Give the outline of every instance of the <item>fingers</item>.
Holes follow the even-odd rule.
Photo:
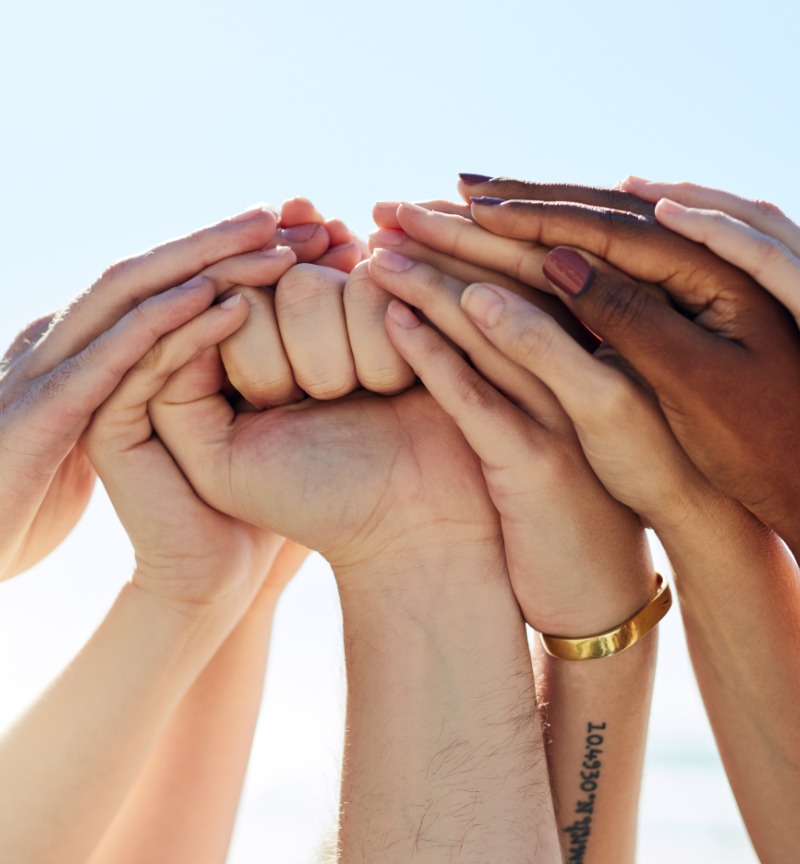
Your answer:
[[[462,308],[486,339],[516,364],[537,376],[553,391],[569,415],[576,421],[581,422],[591,417],[602,408],[610,382],[617,378],[617,373],[599,363],[563,331],[551,316],[499,286],[477,283],[467,287],[460,298]]]
[[[235,290],[242,295],[250,310],[246,320],[242,326],[220,344],[220,353],[230,382],[245,399],[257,408],[262,409],[291,403],[302,399],[304,394],[295,381],[292,367],[285,350],[278,324],[273,290],[269,289],[239,287]]]
[[[273,283],[295,260],[294,253],[285,246],[270,250],[253,252],[230,258],[208,267],[204,274],[181,286],[146,299],[74,355],[58,363],[54,369],[49,365],[60,352],[71,347],[70,342],[77,342],[87,305],[80,311],[74,307],[62,318],[57,318],[27,363],[19,363],[13,374],[21,384],[37,377],[47,382],[47,392],[53,397],[60,394],[64,398],[46,400],[52,415],[49,427],[55,429],[58,417],[69,423],[69,428],[82,429],[100,403],[105,400],[130,367],[152,348],[159,338],[195,315],[212,302],[215,296],[241,280],[247,284]],[[54,383],[68,380],[72,382],[70,388]],[[85,414],[77,414],[78,408]]]
[[[330,239],[330,246],[327,252],[315,262],[321,266],[333,267],[349,274],[358,263],[368,257],[369,251],[365,243],[352,232],[341,220],[333,219],[325,222],[325,227]]]
[[[652,205],[628,191],[620,189],[607,189],[562,183],[552,184],[515,180],[503,177],[491,178],[484,175],[470,174],[459,174],[458,191],[467,202],[477,197],[577,203],[611,209],[619,209],[650,216],[654,213]]]
[[[309,223],[324,224],[324,218],[321,213],[317,210],[309,199],[302,197],[296,197],[283,203],[280,214],[280,223],[281,227],[292,227]]]
[[[357,266],[347,280],[344,291],[344,305],[348,334],[358,380],[363,388],[385,395],[392,395],[410,388],[415,382],[414,372],[395,348],[386,331],[384,321],[391,295],[377,284],[370,274],[369,264],[364,262]]]
[[[299,262],[303,263],[315,261],[326,252],[330,244],[328,233],[322,224],[308,223],[300,225],[280,228],[275,232],[273,243],[277,245],[286,245],[292,248]]]
[[[420,378],[433,397],[458,425],[471,447],[491,471],[501,471],[531,461],[533,438],[530,421],[472,368],[431,328],[423,324],[407,305],[392,299],[387,311],[386,328],[395,346]]]
[[[97,411],[84,439],[86,450],[95,465],[101,466],[112,451],[125,450],[150,439],[151,427],[147,412],[147,402],[158,393],[173,373],[228,336],[242,324],[248,313],[248,306],[237,293],[212,307],[159,340],[147,354],[132,367],[110,397]]]
[[[477,229],[483,236],[473,237],[473,242],[465,244],[476,261],[480,259],[486,266],[468,262],[413,239],[401,229],[380,229],[369,236],[372,248],[384,248],[430,266],[445,273],[466,284],[485,281],[501,285],[528,299],[554,316],[571,335],[587,348],[596,346],[596,340],[566,308],[563,303],[548,293],[535,289],[519,279],[490,268],[497,262],[503,263],[502,251],[510,241],[489,234],[481,229]],[[544,285],[547,292],[552,292],[550,284],[541,271],[541,264],[546,250],[535,250],[525,244],[521,254],[529,255],[531,261],[536,260],[537,284]],[[519,248],[508,249],[511,262],[518,262]],[[486,250],[482,254],[478,249],[479,241],[486,240]],[[511,264],[508,269],[515,270],[515,265]]]
[[[0,363],[0,371],[5,371],[10,364],[36,344],[47,331],[59,313],[52,313],[37,318],[21,331],[10,345]]]
[[[364,258],[364,251],[362,245],[356,241],[349,241],[339,245],[331,246],[326,253],[319,257],[315,262],[318,266],[322,266],[336,269],[349,274],[355,266]]]
[[[341,220],[326,220],[308,199],[300,197],[289,200],[282,205],[279,235],[284,238],[289,237],[295,245],[299,261],[310,262],[348,272],[364,257],[364,247]],[[320,226],[325,230],[312,232],[310,225]],[[324,236],[327,240],[327,245],[321,244]]]
[[[550,280],[567,298],[573,311],[630,363],[659,394],[659,398],[681,402],[680,394],[690,392],[693,384],[703,376],[709,355],[720,361],[727,353],[733,366],[734,358],[741,354],[742,348],[735,342],[703,329],[626,276],[599,259],[564,247],[552,251],[545,261],[544,270]]]
[[[750,274],[756,281],[789,309],[800,327],[800,258],[786,245],[774,236],[763,233],[745,222],[719,210],[694,209],[665,198],[656,205],[656,215],[660,222],[668,228],[706,246],[720,257]],[[800,236],[796,245],[800,249]]]
[[[294,250],[287,246],[276,246],[229,258],[208,267],[201,274],[215,282],[218,296],[237,286],[261,287],[267,285],[275,285],[279,279],[297,260]]]
[[[602,482],[615,497],[641,514],[652,524],[665,525],[667,519],[678,518],[685,490],[704,484],[671,433],[664,418],[652,399],[620,370],[598,360],[580,348],[550,316],[499,286],[477,284],[467,287],[461,299],[463,308],[489,342],[510,359],[539,377],[553,392],[575,425],[584,452]]]
[[[516,201],[489,204],[473,201],[473,214],[477,222],[492,232],[553,247],[561,245],[577,246],[603,259],[636,279],[662,285],[679,305],[693,314],[699,314],[724,294],[757,302],[757,287],[738,268],[721,261],[706,249],[671,232],[651,219],[634,213],[601,209],[574,204]]]
[[[466,282],[479,281],[494,281],[520,293],[530,292],[530,287],[523,282],[479,264],[469,262],[413,239],[401,229],[379,229],[369,235],[371,249],[386,248],[419,262],[428,264]],[[549,287],[540,272],[539,277],[541,282]]]
[[[412,239],[454,258],[497,271],[541,290],[549,290],[541,271],[541,263],[548,249],[527,242],[529,238],[515,239],[509,234],[500,237],[482,229],[471,220],[462,216],[436,212],[411,204],[404,203],[397,209],[397,218],[399,225]]]
[[[173,374],[162,388],[148,403],[148,412],[154,429],[198,494],[206,500],[216,502],[232,514],[235,502],[231,500],[228,472],[230,461],[230,442],[235,430],[235,412],[221,392],[224,379],[224,371],[217,348],[208,348]]]
[[[397,219],[397,212],[400,202],[382,201],[376,203],[373,208],[373,218],[378,228],[399,228],[400,224]],[[416,205],[425,209],[451,215],[459,215],[465,218],[471,219],[469,206],[440,199],[426,202],[416,202]]]
[[[796,254],[800,254],[800,226],[784,215],[779,208],[769,202],[748,199],[726,192],[687,182],[673,183],[657,183],[634,177],[629,177],[621,183],[621,188],[649,202],[656,203],[664,197],[690,208],[720,211],[783,243]]]
[[[395,253],[379,250],[370,262],[370,273],[380,286],[423,312],[426,318],[443,334],[465,352],[484,378],[549,429],[564,424],[564,415],[551,393],[539,380],[495,350],[464,313],[460,305],[460,297],[465,287],[464,283],[430,267],[399,256]]]
[[[271,210],[259,209],[252,212],[201,230],[182,238],[167,243],[139,256],[118,263],[109,268],[97,282],[71,305],[63,319],[50,333],[38,353],[36,374],[51,368],[80,351],[145,299],[181,283],[221,260],[263,248],[272,240],[276,229],[276,219]]]
[[[108,398],[131,367],[143,358],[164,335],[186,323],[210,306],[215,296],[215,284],[204,277],[196,277],[187,283],[145,300],[83,350],[27,385],[29,394],[28,404],[33,412],[44,416],[41,423],[29,423],[30,429],[27,434],[32,435],[33,428],[69,446],[67,442],[76,440],[88,423],[93,412]]]
[[[334,399],[352,391],[358,384],[353,356],[349,344],[343,299],[345,276],[338,270],[310,265],[297,265],[279,281],[275,296],[275,309],[285,350],[293,369],[296,382],[307,393],[315,399]]]

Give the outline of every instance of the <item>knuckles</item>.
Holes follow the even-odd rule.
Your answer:
[[[603,337],[611,339],[628,332],[636,330],[651,304],[655,302],[644,290],[635,285],[603,278],[597,279],[586,298],[587,302],[581,309],[581,317],[586,317],[586,323]],[[591,309],[591,316],[586,314]]]

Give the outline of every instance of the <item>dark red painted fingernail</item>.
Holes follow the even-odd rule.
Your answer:
[[[481,196],[475,196],[470,198],[471,202],[481,205],[485,205],[489,206],[504,203],[505,199],[493,197]]]
[[[589,286],[592,276],[592,270],[590,265],[579,253],[567,248],[555,248],[545,258],[543,264],[543,271],[546,278],[568,295],[574,296],[580,294]]]
[[[486,182],[492,179],[490,176],[480,174],[468,173],[459,173],[459,178],[467,185],[475,185]]]

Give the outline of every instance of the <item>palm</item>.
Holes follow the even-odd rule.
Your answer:
[[[154,406],[153,415],[159,432],[197,489],[212,504],[240,518],[264,526],[323,553],[335,565],[347,566],[396,551],[400,554],[428,538],[435,541],[446,523],[468,542],[497,541],[499,534],[497,515],[489,499],[478,461],[456,426],[420,386],[390,399],[362,393],[332,403],[308,401],[262,413],[233,416],[227,404],[217,399],[212,404],[197,402],[187,413]]]
[[[135,446],[126,447],[123,442],[105,438],[106,426],[101,423],[87,432],[86,442],[117,513],[131,540],[136,554],[137,567],[135,582],[147,590],[181,602],[201,602],[224,595],[237,605],[248,604],[266,571],[269,553],[278,547],[281,538],[214,510],[199,498],[160,441],[139,430]],[[143,419],[142,426],[149,429],[149,423]]]

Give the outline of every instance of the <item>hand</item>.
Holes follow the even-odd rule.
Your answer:
[[[239,416],[217,394],[222,371],[211,363],[178,373],[150,406],[159,433],[184,463],[206,498],[221,507],[236,506],[251,521],[271,525],[321,550],[333,565],[340,587],[348,671],[348,735],[342,798],[341,855],[378,855],[383,860],[439,860],[445,848],[485,858],[490,849],[503,848],[511,857],[535,846],[543,860],[555,860],[558,853],[524,625],[508,582],[498,527],[476,460],[456,428],[420,387],[395,395],[414,381],[405,379],[407,365],[395,366],[383,324],[383,295],[361,263],[347,280],[330,268],[299,264],[282,278],[275,292],[276,325],[294,379],[319,399]],[[235,348],[245,356],[260,334],[252,327]],[[349,392],[359,384],[387,395]],[[274,375],[268,364],[254,367],[262,378]],[[428,802],[420,814],[417,801]]]
[[[252,284],[270,271],[276,279],[296,258],[286,247],[262,251],[274,236],[277,221],[272,213],[260,208],[113,266],[87,291],[62,312],[38,320],[17,338],[0,366],[0,475],[4,480],[0,517],[3,530],[0,542],[0,577],[9,577],[33,565],[56,546],[71,529],[87,504],[94,475],[77,443],[96,408],[110,395],[128,369],[150,350],[160,336],[183,323],[199,310],[192,300],[191,281],[181,288],[180,284],[223,257],[239,256],[229,279]]]
[[[641,514],[656,530],[675,568],[688,644],[703,697],[727,773],[755,847],[762,860],[783,860],[798,843],[791,818],[775,821],[776,812],[790,812],[797,787],[797,738],[793,724],[785,720],[796,715],[797,656],[784,648],[792,641],[798,618],[798,570],[786,547],[737,502],[721,493],[694,466],[676,440],[651,393],[627,375],[608,356],[590,355],[572,340],[549,315],[500,286],[474,284],[461,295],[462,307],[492,347],[546,384],[570,416],[589,464],[612,495]],[[484,409],[494,417],[497,395],[471,371],[458,370],[466,397],[446,396],[465,419],[461,428]],[[440,344],[436,354],[426,354],[424,344],[433,338],[419,326],[402,340],[423,360],[416,366],[429,387],[441,377],[437,369],[456,362]],[[500,428],[488,426],[479,443],[504,455],[497,442],[508,438],[500,411]],[[554,743],[563,746],[564,727],[576,713],[562,704],[563,715],[554,719]],[[556,675],[572,672],[554,664],[544,682],[550,687]],[[771,706],[771,711],[740,711],[741,704]],[[755,644],[742,643],[741,633],[761,632]],[[558,708],[557,686],[546,710],[551,714]],[[605,684],[607,689],[620,685],[612,679]]]
[[[205,353],[173,376],[150,407],[157,432],[203,498],[222,510],[251,523],[264,526],[323,553],[341,575],[362,565],[374,570],[376,561],[407,562],[423,558],[423,549],[458,543],[468,550],[481,547],[502,571],[498,524],[476,459],[456,427],[420,387],[390,398],[363,392],[327,403],[310,400],[264,412],[237,414],[220,393],[224,372],[216,355]],[[290,297],[306,287],[312,296],[317,290],[306,266],[294,268],[278,284],[276,306],[285,290]],[[362,266],[349,279],[347,285],[363,283],[366,275]]]
[[[800,533],[795,515],[800,497],[800,461],[792,440],[800,419],[800,337],[786,310],[739,269],[720,260],[708,250],[661,227],[653,218],[633,211],[653,206],[630,197],[632,210],[603,209],[609,193],[583,189],[579,198],[597,206],[541,201],[474,202],[471,209],[475,221],[499,237],[497,241],[486,240],[480,254],[491,255],[495,267],[514,276],[527,278],[538,268],[577,316],[621,354],[652,387],[672,430],[695,464],[721,489],[736,498],[793,545],[800,547]],[[601,272],[569,251],[553,252],[546,263],[541,246],[554,247],[564,243],[578,244],[624,270],[635,282],[609,270]],[[649,292],[645,283],[657,283],[672,300],[671,308]],[[465,247],[464,226],[457,226],[445,242]],[[426,216],[432,233],[434,224],[449,217]],[[618,208],[627,192],[614,192]],[[544,199],[565,191],[559,186]]]
[[[445,411],[453,418],[479,457],[491,498],[499,513],[512,586],[528,623],[540,632],[563,635],[587,635],[614,627],[644,605],[653,594],[655,580],[639,518],[608,494],[586,462],[570,420],[549,390],[541,382],[491,346],[458,305],[466,284],[407,258],[401,271],[397,254],[380,251],[371,258],[370,272],[379,285],[416,308],[471,359],[474,369],[431,328],[422,324],[405,304],[391,303],[385,326],[395,345]],[[510,291],[506,291],[522,308],[539,309]],[[586,353],[574,342],[575,352]]]
[[[763,201],[751,201],[732,194],[687,183],[673,184],[654,183],[635,178],[629,178],[620,185],[622,189],[656,204],[655,215],[659,222],[671,230],[706,246],[724,260],[747,272],[764,288],[789,309],[800,327],[800,227],[773,205]]]
[[[294,198],[284,203],[281,209],[279,233],[285,241],[311,236],[299,260],[316,264],[307,273],[309,282],[317,286],[305,300],[301,290],[296,297],[284,287],[281,304],[276,308],[274,287],[238,288],[252,308],[244,326],[221,344],[221,355],[230,384],[249,406],[260,410],[299,401],[306,394],[317,396],[331,392],[334,399],[340,386],[347,392],[353,387],[351,365],[345,356],[342,361],[348,367],[340,379],[335,373],[317,378],[319,363],[327,369],[331,357],[340,354],[329,354],[328,334],[338,331],[327,324],[328,313],[343,319],[344,274],[349,273],[366,255],[366,246],[339,220],[325,220],[307,198]],[[308,313],[314,316],[319,327],[319,338],[303,339],[291,346],[292,320],[301,319]],[[312,349],[314,360],[306,357],[306,348]],[[315,278],[323,266],[327,270],[321,278]],[[321,234],[328,240],[324,246],[319,246]],[[395,358],[390,373],[401,364]],[[288,322],[281,333],[281,319]]]
[[[285,237],[284,242],[310,233],[314,245],[313,254],[310,246],[297,260],[303,263],[312,263],[338,269],[348,274],[358,262],[366,258],[367,250],[365,244],[338,219],[326,220],[307,198],[295,198],[287,201],[282,205],[280,217],[281,234]],[[318,245],[317,237],[327,236],[328,243],[324,248]]]
[[[242,324],[249,309],[237,295],[205,311],[161,340],[128,373],[110,398],[98,409],[82,440],[134,546],[136,557],[133,585],[193,614],[219,606],[234,624],[251,602],[268,568],[269,558],[277,552],[282,539],[215,511],[197,496],[161,442],[154,436],[146,405],[174,371],[196,356],[216,355],[216,344]],[[219,289],[211,279],[203,278],[193,292],[208,307]]]

